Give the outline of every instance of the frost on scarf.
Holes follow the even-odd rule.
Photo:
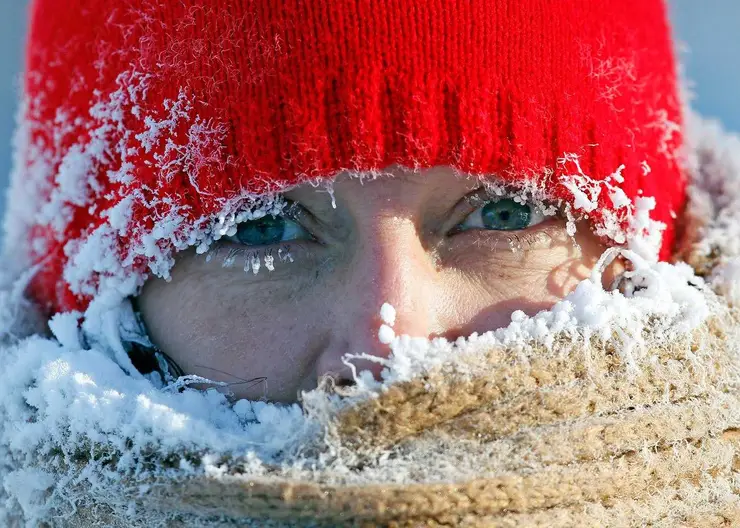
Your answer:
[[[341,397],[318,390],[303,394],[303,405],[282,406],[241,400],[232,405],[219,390],[198,391],[179,385],[165,385],[135,372],[122,345],[125,298],[134,295],[143,282],[142,261],[154,275],[167,278],[176,251],[193,246],[203,254],[214,240],[233,234],[239,222],[281,211],[279,196],[237,196],[223,202],[221,212],[185,222],[185,211],[150,203],[144,193],[134,192],[99,213],[104,222],[81,240],[64,247],[70,259],[63,275],[74,291],[94,297],[86,313],[59,313],[48,323],[52,336],[19,331],[22,287],[11,289],[0,301],[4,337],[2,382],[0,393],[0,462],[3,476],[5,518],[22,510],[30,525],[51,515],[71,514],[76,504],[103,499],[126,511],[131,494],[127,486],[161,472],[178,476],[216,474],[228,471],[230,460],[238,460],[240,471],[253,476],[303,476],[331,467],[337,479],[350,478],[350,465],[333,433],[334,418],[345,408],[377,397],[395,384],[422,377],[432,369],[465,363],[460,359],[486,353],[494,347],[521,347],[521,358],[525,365],[535,346],[552,348],[558,340],[611,343],[618,349],[625,370],[638,370],[649,350],[656,335],[675,336],[690,333],[712,314],[718,299],[688,264],[657,263],[661,226],[650,220],[651,197],[641,197],[632,205],[611,181],[619,182],[620,168],[606,181],[594,182],[583,172],[575,156],[565,155],[562,162],[573,166],[572,176],[563,182],[575,197],[566,214],[570,225],[596,209],[603,192],[612,202],[615,212],[597,223],[597,232],[626,247],[608,250],[590,277],[562,301],[532,317],[516,311],[507,327],[450,342],[394,334],[394,308],[384,305],[379,338],[392,349],[379,382],[366,373],[357,373],[358,384]],[[179,171],[191,175],[218,158],[201,153],[215,151],[222,128],[192,116],[187,94],[167,103],[159,119],[137,114],[137,99],[146,93],[146,77],[126,78],[120,90],[91,110],[97,126],[89,130],[91,141],[70,150],[60,162],[54,189],[32,187],[44,178],[17,178],[6,229],[12,241],[39,219],[29,217],[21,205],[51,192],[51,200],[37,212],[61,234],[70,220],[66,205],[85,201],[86,193],[95,191],[97,180],[78,177],[94,173],[92,167],[105,163],[110,148],[133,155],[137,152],[152,153],[163,179]],[[632,263],[622,292],[602,288],[602,269],[619,253]],[[727,261],[712,282],[722,292],[735,292],[738,273],[735,261]],[[133,225],[130,219],[134,207],[150,208],[157,221],[149,226]],[[104,176],[126,185],[132,165],[124,156],[122,165]],[[708,245],[724,220],[722,211],[735,206],[724,204],[705,231]],[[123,112],[143,123],[143,132],[131,133],[123,126]],[[168,139],[187,117],[190,124],[180,143]],[[27,170],[44,172],[52,161],[40,155]],[[118,236],[136,240],[128,254],[119,255]],[[17,141],[28,141],[32,134],[21,126]],[[190,184],[200,193],[198,179],[192,175]],[[740,250],[721,248],[729,255],[740,255]],[[531,197],[543,190],[523,189]],[[582,354],[597,353],[583,346]],[[731,174],[740,174],[740,162]],[[412,482],[412,475],[397,476]]]
[[[699,242],[683,249],[682,256],[696,268],[709,274],[709,280],[713,287],[724,295],[736,306],[740,306],[740,180],[737,176],[740,171],[740,136],[726,133],[719,122],[701,119],[697,114],[689,114],[690,122],[688,141],[689,162],[694,179],[688,190],[690,199],[686,213],[688,233]]]

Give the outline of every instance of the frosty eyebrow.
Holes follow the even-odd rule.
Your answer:
[[[325,238],[335,239],[348,231],[350,223],[345,210],[337,202],[336,207],[332,207],[333,198],[316,197],[317,189],[313,189],[309,192],[302,193],[298,196],[290,196],[290,191],[283,196],[291,203],[286,209],[290,218],[299,223],[314,236],[318,238],[318,232]]]
[[[308,190],[295,190],[284,193],[283,196],[290,204],[298,204],[308,211],[312,214],[320,213],[323,214],[336,211],[339,207],[332,195],[332,192],[324,190],[319,187]]]

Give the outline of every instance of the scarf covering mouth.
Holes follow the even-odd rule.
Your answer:
[[[146,477],[124,477],[116,486],[149,518],[172,518],[176,526],[227,525],[250,519],[260,527],[269,520],[280,526],[613,526],[658,525],[716,526],[740,518],[737,474],[740,439],[740,401],[737,352],[738,314],[730,310],[676,340],[644,335],[650,345],[630,371],[617,349],[601,342],[565,340],[549,349],[543,347],[495,349],[434,370],[421,377],[393,385],[376,397],[349,406],[325,419],[323,432],[289,463],[263,467],[259,474],[250,474],[249,458],[223,457],[201,474],[182,475],[164,470]],[[97,500],[74,517],[105,523],[124,522],[120,509]],[[152,454],[149,464],[165,468],[169,461]],[[79,469],[84,471],[88,453],[80,453]]]
[[[727,526],[740,519],[740,468],[739,311],[740,250],[734,230],[740,230],[740,140],[697,120],[691,158],[693,178],[682,259],[691,264],[641,263],[635,254],[631,296],[603,291],[598,273],[551,310],[530,318],[516,313],[509,328],[453,342],[396,337],[382,383],[361,376],[356,387],[304,393],[301,407],[242,401],[230,406],[219,392],[156,388],[149,379],[124,373],[113,351],[83,346],[71,317],[57,317],[49,323],[53,339],[28,330],[32,310],[12,288],[3,297],[4,365],[0,395],[0,520],[7,526],[456,526]]]

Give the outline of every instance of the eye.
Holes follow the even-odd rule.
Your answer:
[[[306,239],[311,239],[310,235],[304,228],[294,221],[279,215],[275,216],[271,215],[266,215],[264,217],[243,222],[237,226],[237,230],[235,234],[226,238],[232,242],[242,244],[248,246],[257,246],[274,244],[291,240]]]
[[[465,220],[456,227],[456,231],[464,231],[470,229],[481,229],[507,231],[522,230],[540,223],[545,219],[544,215],[538,208],[526,203],[523,204],[509,198],[488,202],[469,215]]]

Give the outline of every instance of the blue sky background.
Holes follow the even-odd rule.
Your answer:
[[[740,4],[740,0],[669,0],[676,37],[689,49],[680,55],[688,76],[693,82],[693,90],[696,95],[693,106],[704,115],[720,118],[728,128],[740,131]],[[0,0],[0,189],[5,189],[11,161],[10,143],[13,128],[18,88],[18,76],[21,67],[27,0]],[[0,215],[5,201],[0,200]]]

